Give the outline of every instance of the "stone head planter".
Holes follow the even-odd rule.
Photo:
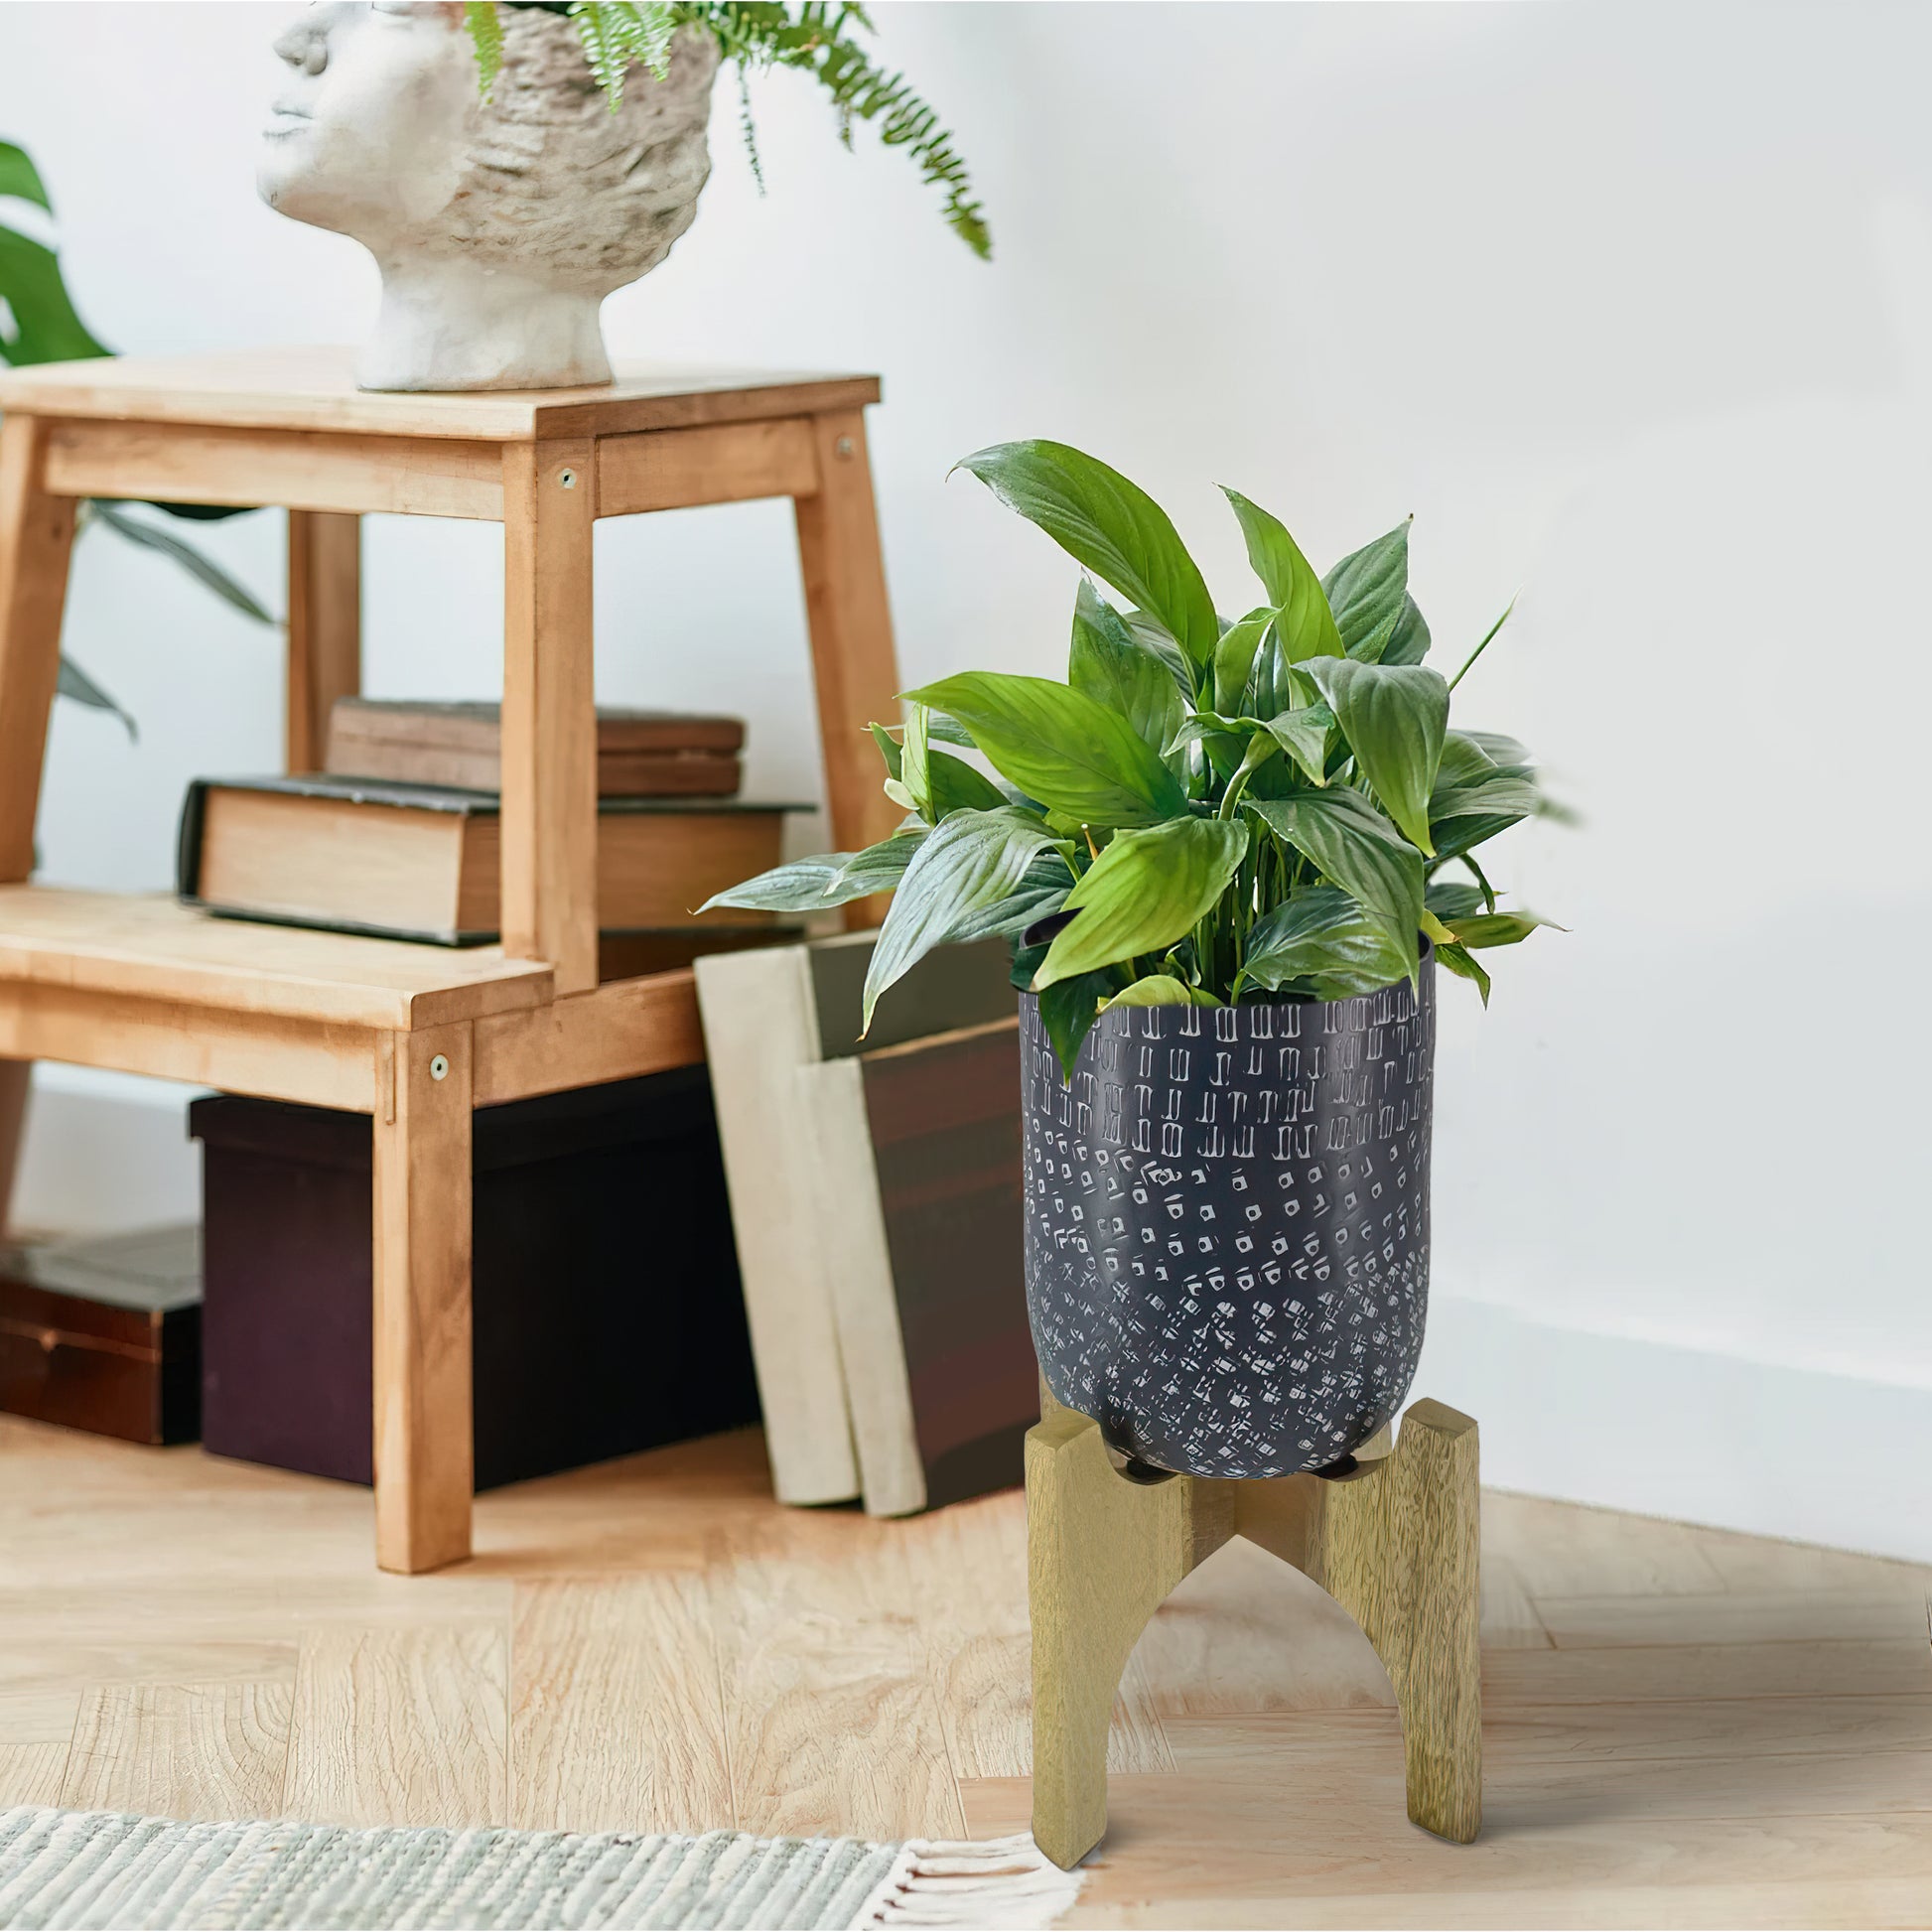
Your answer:
[[[665,79],[633,68],[615,115],[590,70],[573,21],[537,7],[502,8],[502,68],[485,102],[461,5],[376,3],[316,5],[275,43],[289,70],[265,135],[257,185],[270,206],[296,219],[350,235],[371,250],[383,275],[376,331],[356,362],[361,387],[384,390],[492,390],[599,384],[612,379],[598,319],[603,297],[656,267],[691,222],[710,168],[706,126],[720,50],[711,35],[688,27],[675,39]]]
[[[1423,1338],[1428,1281],[1435,961],[1425,951],[1418,994],[1403,983],[1352,1000],[1252,1002],[1229,1008],[1119,1008],[1102,1014],[1084,1041],[1068,1086],[1030,994],[1022,997],[1027,1288],[1035,1351],[1055,1399],[1095,1419],[1114,1449],[1150,1466],[1193,1475],[1262,1478],[1328,1466],[1349,1454],[1398,1411],[1414,1376]]]

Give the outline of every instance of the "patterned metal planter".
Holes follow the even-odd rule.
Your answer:
[[[1399,1410],[1423,1343],[1429,1265],[1429,1170],[1434,1032],[1434,958],[1425,953],[1418,998],[1405,983],[1345,1002],[1268,1002],[1225,1009],[1122,1008],[1099,1017],[1066,1086],[1032,995],[1022,996],[1028,1295],[1035,1347],[1054,1397],[1096,1420],[1116,1449],[1159,1468],[1199,1475],[1262,1478],[1325,1466],[1348,1454]]]

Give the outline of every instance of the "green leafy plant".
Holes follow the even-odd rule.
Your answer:
[[[853,31],[877,31],[857,0],[810,0],[793,6],[776,0],[505,0],[568,16],[576,25],[591,71],[617,110],[628,69],[635,64],[662,78],[675,33],[688,24],[711,34],[738,73],[742,128],[755,177],[763,185],[747,83],[747,73],[778,66],[806,73],[825,89],[835,109],[840,139],[850,149],[854,122],[876,123],[885,146],[905,148],[926,183],[942,191],[944,219],[979,257],[990,258],[991,240],[982,206],[971,198],[968,174],[937,114],[906,82],[903,75],[876,65]],[[467,0],[466,15],[485,98],[501,70],[503,36],[496,0]]]
[[[113,354],[83,325],[66,287],[57,250],[0,221],[0,359],[14,366],[109,356]],[[96,500],[81,505],[81,529],[98,524],[135,545],[163,554],[231,606],[262,624],[273,626],[276,621],[245,588],[205,553],[165,529],[129,513],[123,504]],[[33,161],[21,146],[0,140],[0,200],[15,199],[52,214],[52,200]],[[137,733],[133,719],[93,678],[64,654],[61,663],[58,693],[85,706],[106,712],[119,719],[132,739]],[[156,504],[173,516],[195,520],[219,520],[246,510],[221,506]]]
[[[1024,441],[983,450],[960,464],[1086,568],[1076,596],[1066,681],[967,671],[903,694],[911,711],[900,728],[872,727],[887,767],[886,792],[909,814],[893,837],[858,854],[833,854],[780,867],[713,898],[711,905],[813,911],[892,890],[865,991],[866,1025],[879,995],[933,946],[998,934],[1014,943],[1015,984],[1038,993],[1042,1021],[1068,1073],[1097,1013],[1112,1005],[1222,1004],[1259,999],[1340,999],[1418,976],[1425,938],[1448,970],[1490,992],[1480,952],[1520,941],[1545,920],[1501,907],[1475,850],[1522,819],[1551,811],[1528,751],[1509,737],[1449,728],[1450,693],[1508,618],[1500,619],[1451,680],[1424,664],[1432,635],[1410,592],[1407,522],[1317,575],[1285,525],[1243,495],[1226,490],[1265,601],[1234,621],[1218,617],[1203,578],[1164,510],[1123,476],[1064,444]],[[1121,594],[1127,609],[1107,601],[1095,578]],[[956,754],[981,753],[996,777]]]

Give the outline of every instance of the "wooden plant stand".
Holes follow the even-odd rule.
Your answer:
[[[1406,1410],[1398,1443],[1385,1431],[1358,1451],[1353,1472],[1333,1477],[1301,1474],[1272,1480],[1220,1480],[1120,1470],[1093,1421],[1048,1399],[1026,1453],[1034,1688],[1033,1835],[1046,1858],[1069,1869],[1098,1845],[1107,1829],[1106,1754],[1109,1720],[1121,1674],[1148,1619],[1183,1578],[1232,1537],[1244,1536],[1308,1575],[1357,1620],[1391,1677],[1404,1727],[1409,1817],[1438,1836],[1464,1844],[1476,1837],[1481,1815],[1478,1586],[1477,1427],[1472,1420],[1427,1398]]]
[[[876,785],[866,722],[895,717],[897,681],[862,413],[880,394],[876,377],[626,373],[603,389],[465,395],[360,394],[339,350],[295,350],[218,357],[95,360],[0,374],[0,1218],[3,1222],[28,1061],[58,1059],[371,1114],[374,1134],[374,1450],[377,1562],[388,1571],[426,1572],[471,1553],[471,1114],[475,1107],[690,1064],[704,1056],[690,972],[598,984],[591,537],[598,517],[783,495],[794,499],[833,835],[848,850],[889,834],[897,814]],[[505,528],[501,945],[459,950],[213,919],[159,897],[131,898],[28,884],[76,501],[89,496],[289,507],[288,759],[292,769],[314,768],[331,704],[360,684],[358,515],[383,512],[499,520]]]

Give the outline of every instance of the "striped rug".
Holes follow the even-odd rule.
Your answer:
[[[1025,1837],[982,1843],[872,1843],[849,1839],[762,1839],[730,1831],[691,1836],[338,1828],[285,1822],[182,1823],[117,1814],[22,1808],[0,1813],[0,1929],[111,1928],[128,1932],[228,1932],[228,1928],[315,1928],[317,1932],[387,1932],[387,1928],[691,1928],[1047,1927],[1074,1901],[1080,1880],[1049,1865]]]

